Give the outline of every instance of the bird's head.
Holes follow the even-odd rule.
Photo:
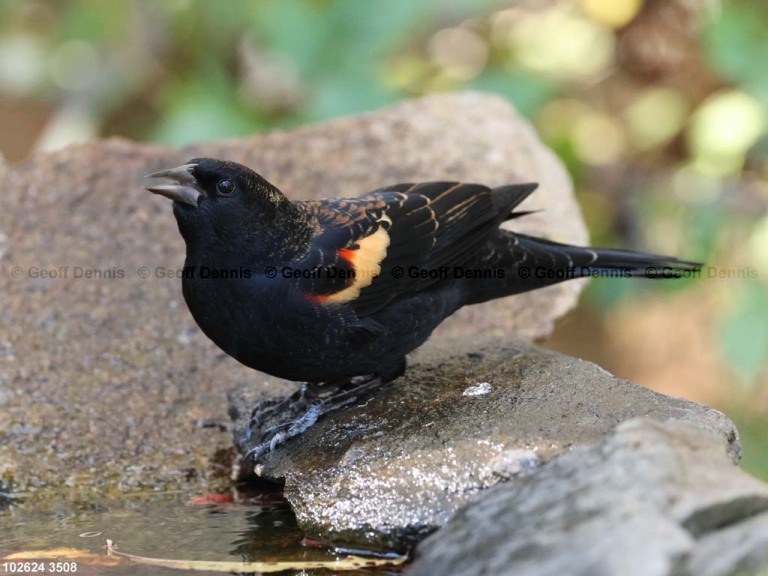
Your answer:
[[[235,251],[237,245],[265,241],[279,232],[287,223],[286,219],[296,219],[295,207],[278,189],[252,170],[238,163],[208,158],[195,158],[178,167],[153,173],[147,177],[173,180],[171,184],[146,186],[146,190],[173,200],[173,209],[180,231],[188,246],[202,243],[208,246],[228,247]]]

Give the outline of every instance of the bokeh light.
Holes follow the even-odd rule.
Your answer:
[[[620,28],[627,25],[639,12],[643,4],[643,0],[581,0],[580,5],[583,11],[591,18],[611,28]]]
[[[464,27],[457,27],[443,29],[435,33],[428,42],[428,52],[432,61],[440,68],[445,75],[452,79],[465,81],[477,77],[483,70],[487,61],[489,50],[487,41],[471,29]]]
[[[0,38],[0,82],[3,92],[22,95],[31,93],[42,84],[45,76],[45,47],[35,38],[29,35],[11,34]]]
[[[625,131],[620,120],[604,113],[598,112],[589,112],[582,115],[575,124],[573,134],[573,141],[575,153],[585,163],[595,165],[611,164],[618,161],[626,150],[626,140]]]
[[[681,131],[689,111],[689,105],[684,96],[674,89],[663,87],[654,87],[640,92],[637,97],[627,108],[624,115],[627,122],[633,145],[640,150],[651,150],[667,143]]]
[[[615,49],[614,36],[604,27],[580,15],[565,4],[556,4],[548,10],[525,13],[509,31],[509,44],[518,63],[532,70],[568,80],[585,81],[594,80],[607,72],[613,62]]]
[[[738,172],[742,167],[746,154],[765,131],[766,123],[765,110],[759,101],[742,91],[736,90],[729,90],[713,94],[694,113],[688,133],[688,141],[696,166],[703,171],[717,175]]]

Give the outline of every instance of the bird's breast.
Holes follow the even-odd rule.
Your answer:
[[[249,367],[281,377],[297,380],[307,380],[322,367],[330,352],[339,349],[348,322],[338,307],[319,306],[308,301],[290,282],[256,273],[239,276],[235,273],[227,277],[201,273],[184,275],[182,284],[184,297],[190,311],[197,324],[208,337],[225,352]]]

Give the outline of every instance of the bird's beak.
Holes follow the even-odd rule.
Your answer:
[[[172,200],[197,207],[199,198],[204,194],[192,173],[197,164],[186,164],[178,167],[149,174],[146,178],[163,178],[173,180],[176,184],[148,186],[144,188],[153,193],[164,196]]]

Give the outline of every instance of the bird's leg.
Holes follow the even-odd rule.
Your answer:
[[[262,457],[289,439],[301,434],[311,427],[318,419],[327,414],[355,402],[376,389],[382,384],[382,379],[378,376],[372,375],[336,382],[328,383],[311,388],[311,394],[305,393],[299,396],[295,405],[291,402],[293,396],[274,406],[268,408],[271,417],[278,406],[282,406],[283,410],[289,409],[291,414],[290,418],[260,431],[261,435],[261,443],[250,449],[243,457],[242,463],[251,462],[256,465]],[[303,408],[303,413],[295,418],[300,408]]]
[[[254,407],[251,414],[251,420],[248,427],[249,430],[259,429],[267,420],[283,411],[292,404],[304,402],[307,395],[311,394],[310,387],[311,383],[303,383],[298,390],[288,397],[272,398],[260,401]]]
[[[260,437],[269,431],[276,431],[288,425],[287,421],[281,419],[287,411],[295,416],[305,407],[308,398],[314,398],[316,394],[315,389],[318,385],[313,383],[303,383],[298,390],[289,396],[266,399],[258,402],[253,408],[250,421],[244,433],[237,441],[237,445],[241,449],[251,444],[254,436]]]
[[[384,381],[377,375],[362,376],[356,377],[349,380],[345,381],[327,394],[321,394],[318,399],[328,408],[325,413],[327,413],[347,405],[362,397],[381,385]]]

